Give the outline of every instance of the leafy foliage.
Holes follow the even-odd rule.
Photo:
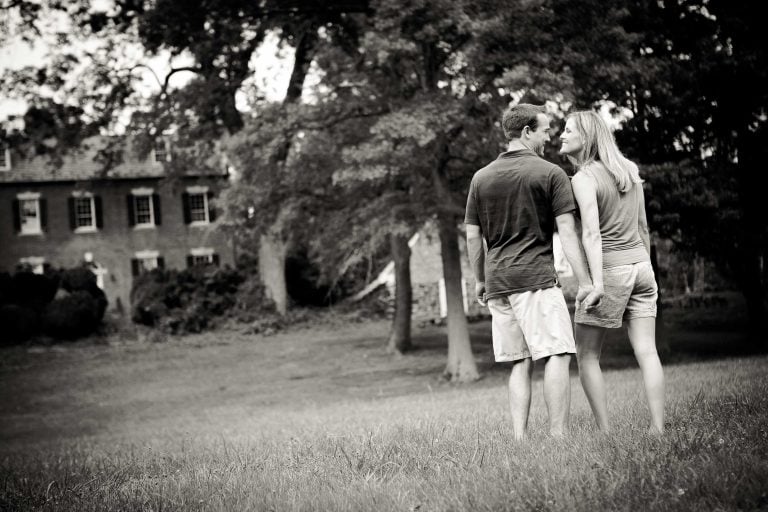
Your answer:
[[[212,266],[200,266],[180,271],[156,269],[135,278],[131,293],[132,317],[136,323],[156,327],[165,332],[176,334],[180,333],[199,332],[212,327],[219,321],[234,313],[237,300],[239,287],[244,281],[243,275],[234,269],[228,268],[219,269]],[[248,305],[259,307],[263,310],[270,307],[266,300],[256,305],[252,299]]]
[[[44,275],[35,274],[25,269],[21,269],[12,275],[5,273],[0,274],[0,316],[8,330],[3,339],[9,343],[25,341],[39,334],[44,334],[55,339],[70,340],[86,336],[94,332],[99,328],[107,306],[107,300],[104,293],[96,284],[96,277],[89,269],[79,267],[59,270],[48,269]]]

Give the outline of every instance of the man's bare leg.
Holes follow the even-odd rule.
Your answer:
[[[655,318],[636,318],[628,321],[628,335],[641,371],[651,416],[650,433],[662,433],[664,429],[664,381],[663,370],[657,352],[655,338]]]
[[[546,361],[544,372],[544,396],[548,411],[549,417],[550,434],[557,437],[562,437],[568,430],[570,403],[570,378],[569,374],[570,354],[551,355]]]
[[[610,428],[607,406],[607,400],[605,386],[599,360],[606,329],[601,327],[576,324],[575,332],[577,348],[577,360],[580,380],[594,415],[598,428],[604,432],[608,432]]]
[[[531,358],[527,358],[518,361],[514,361],[509,379],[509,400],[512,419],[513,432],[515,440],[522,440],[525,436],[528,420],[531,402],[531,380],[533,367]]]

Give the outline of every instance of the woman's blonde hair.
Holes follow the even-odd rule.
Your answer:
[[[619,191],[623,193],[629,191],[635,183],[642,183],[637,166],[623,155],[619,149],[612,133],[603,119],[595,111],[579,111],[571,114],[566,118],[574,120],[574,128],[582,139],[583,145],[577,156],[568,156],[569,160],[578,168],[582,168],[599,160],[613,177]]]

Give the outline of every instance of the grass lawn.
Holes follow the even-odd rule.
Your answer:
[[[615,432],[605,437],[596,430],[572,363],[572,435],[563,441],[545,436],[546,418],[540,383],[541,367],[536,369],[530,439],[524,444],[512,443],[506,400],[507,366],[492,364],[489,322],[472,323],[473,349],[485,378],[471,385],[454,386],[439,380],[445,361],[444,329],[430,325],[415,329],[417,350],[397,360],[383,354],[388,324],[380,321],[347,325],[339,321],[264,337],[224,331],[154,343],[132,340],[8,348],[0,351],[0,510],[703,510],[768,510],[768,357],[752,352],[736,330],[741,319],[721,310],[669,311],[666,320],[664,361],[668,395],[667,433],[659,439],[645,434],[648,418],[638,371],[623,331],[614,331],[607,342],[603,359]]]

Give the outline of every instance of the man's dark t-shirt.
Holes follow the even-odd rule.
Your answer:
[[[466,207],[465,224],[478,225],[487,244],[487,252],[485,262],[486,296],[490,298],[550,287],[556,284],[552,243],[556,216],[576,210],[569,178],[561,168],[539,157],[531,150],[524,149],[503,153],[493,162],[475,173],[471,183]]]

